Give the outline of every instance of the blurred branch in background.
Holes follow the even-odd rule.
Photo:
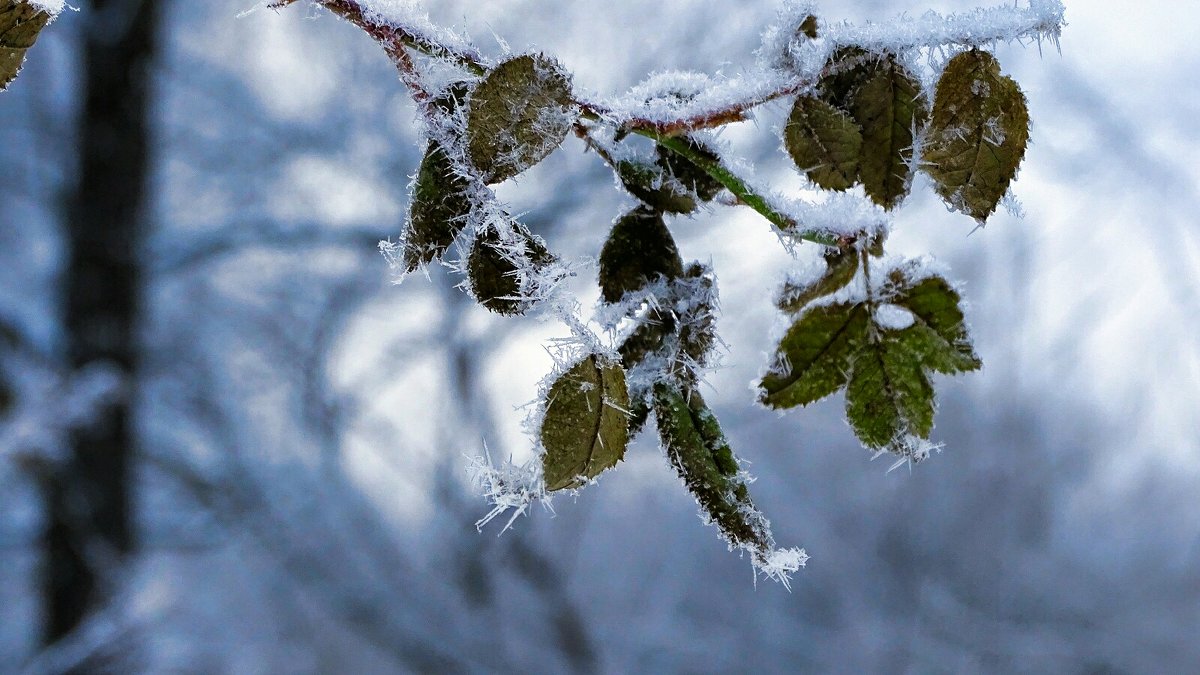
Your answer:
[[[140,255],[145,239],[147,210],[146,191],[150,170],[151,78],[158,26],[158,3],[147,0],[95,0],[84,17],[81,75],[83,95],[79,120],[79,175],[68,213],[68,261],[63,284],[67,362],[78,369],[98,361],[114,364],[133,388],[138,370],[143,273]],[[102,607],[108,594],[109,564],[114,566],[135,547],[131,489],[135,436],[128,399],[111,405],[91,427],[73,433],[71,454],[45,481],[47,520],[42,539],[45,640],[50,644],[72,632],[89,612]]]

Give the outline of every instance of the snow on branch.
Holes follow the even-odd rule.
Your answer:
[[[433,24],[418,2],[411,0],[311,0],[313,4],[323,7],[361,28],[382,45],[394,59],[408,46],[431,56],[448,59],[467,69],[478,72],[487,64],[487,60],[476,52],[464,36]],[[277,9],[293,4],[297,0],[272,0],[265,6]]]
[[[945,15],[930,11],[918,17],[901,16],[885,22],[870,22],[857,26],[845,22],[826,24],[820,36],[837,45],[855,45],[871,50],[899,52],[910,49],[952,47],[981,47],[1000,42],[1048,40],[1057,46],[1064,24],[1065,7],[1060,0],[1031,0],[1027,7],[1009,6],[978,8],[964,12]]]
[[[35,8],[46,12],[53,16],[61,13],[65,6],[65,0],[25,0],[28,4]]]
[[[1065,8],[1060,0],[1031,0],[1027,7],[1001,6],[945,15],[930,11],[918,17],[902,16],[886,22],[868,22],[860,26],[845,22],[821,24],[817,41],[797,38],[797,28],[806,16],[819,14],[814,4],[794,1],[787,3],[774,24],[764,32],[759,62],[747,72],[729,77],[712,77],[702,73],[674,71],[655,73],[623,95],[576,100],[585,116],[606,121],[629,130],[651,130],[664,134],[715,127],[749,118],[748,112],[759,105],[810,88],[822,74],[828,55],[839,46],[854,44],[865,48],[897,52],[921,48],[970,47],[1017,40],[1052,41],[1056,46],[1064,24]],[[475,74],[483,73],[491,63],[474,49],[466,37],[432,24],[415,0],[311,0],[363,29],[386,49],[403,71],[407,69],[404,47],[413,48],[429,56],[446,59]],[[296,0],[280,0],[269,5],[276,8],[291,4]],[[790,54],[783,69],[777,55]]]
[[[904,52],[909,50],[983,46],[999,42],[1048,40],[1057,46],[1064,23],[1065,8],[1060,0],[1031,0],[1027,7],[1001,6],[945,15],[930,11],[918,17],[899,16],[893,20],[856,25],[845,21],[819,24],[817,39],[811,39],[798,30],[807,16],[820,16],[817,6],[809,2],[788,2],[764,35],[757,65],[742,74],[718,78],[701,73],[674,71],[655,73],[623,95],[583,106],[603,117],[630,129],[651,128],[663,133],[712,127],[746,119],[747,112],[758,105],[802,91],[815,83],[824,72],[829,55],[840,46],[853,45],[872,51]]]

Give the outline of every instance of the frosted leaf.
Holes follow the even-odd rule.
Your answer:
[[[409,216],[403,239],[402,267],[409,273],[422,265],[441,258],[467,223],[472,204],[469,192],[471,183],[457,174],[444,148],[439,143],[430,143],[411,186]]]
[[[706,202],[712,200],[724,186],[692,161],[659,144],[656,148],[657,163],[670,177],[674,181],[679,183],[690,193],[700,200]],[[692,152],[696,153],[704,160],[712,162],[720,162],[720,157],[711,147],[694,136],[689,135],[682,138]]]
[[[1023,159],[1029,132],[1029,116],[1025,98],[1015,80],[1001,74],[998,62],[987,52],[972,50],[959,54],[950,60],[938,83],[928,135],[923,146],[922,167],[933,180],[937,191],[950,207],[971,216],[980,224],[984,223],[1003,198]]]
[[[658,166],[652,164],[623,160],[619,160],[615,167],[615,171],[622,186],[649,207],[668,213],[689,213],[695,211],[698,202],[679,181],[671,177]]]
[[[719,303],[715,277],[707,266],[692,263],[680,278],[669,281],[662,279],[637,293],[627,293],[621,304],[626,315],[634,318],[633,328],[624,334],[619,350],[627,375],[631,396],[634,400],[647,396],[656,384],[664,382],[682,382],[695,387],[712,361],[714,349],[723,344],[716,333],[715,324]]]
[[[575,118],[569,76],[556,61],[541,55],[524,55],[502,62],[471,92],[467,115],[467,149],[472,163],[482,174],[485,183],[496,183],[512,177],[541,161],[558,147],[565,138]]]
[[[813,301],[834,294],[849,285],[858,273],[859,263],[859,253],[857,247],[851,247],[847,250],[831,249],[824,252],[824,270],[822,274],[812,274],[812,270],[804,270],[798,274],[789,274],[774,304],[786,312],[797,312]]]
[[[768,520],[753,506],[747,485],[753,480],[742,470],[714,416],[697,391],[681,391],[676,384],[660,383],[653,390],[654,409],[662,445],[672,465],[701,508],[702,520],[716,526],[730,547],[748,551],[756,569],[786,585],[790,573],[802,566],[807,557],[802,550],[793,549],[783,553],[775,545]]]
[[[513,225],[513,229],[518,235],[515,241],[503,241],[499,228],[490,228],[473,242],[468,261],[468,271],[471,290],[479,302],[492,311],[507,315],[522,314],[537,300],[530,283],[544,269],[552,264],[555,259],[542,242],[520,225]]]
[[[550,388],[540,434],[541,442],[545,449],[542,458],[546,489],[550,491],[579,487],[605,470],[612,467],[623,458],[628,440],[628,414],[629,402],[624,373],[621,367],[592,355],[587,357],[561,375]]]
[[[0,6],[0,91],[4,90],[17,76],[21,68],[28,50],[33,47],[43,29],[63,7],[61,0],[37,0],[36,2],[5,0]]]
[[[867,342],[869,314],[864,304],[839,303],[810,308],[791,326],[781,340],[772,365],[761,378],[759,398],[764,405],[778,409],[807,405],[839,391],[846,384],[857,354]]]
[[[683,271],[682,262],[674,240],[659,213],[647,207],[640,207],[617,219],[604,245],[599,258],[599,282],[604,300],[611,303],[619,301],[626,292],[635,291],[661,276],[670,279],[680,276]]]
[[[872,200],[886,209],[895,208],[908,192],[911,183],[914,140],[926,123],[929,111],[919,82],[900,61],[891,54],[862,66],[861,75],[847,101],[849,111],[862,130],[860,177],[865,191]]]
[[[784,130],[785,147],[795,163],[819,187],[829,190],[846,190],[856,182],[859,171],[859,160],[863,139],[859,126],[846,114],[824,101],[810,97],[802,96],[797,98]]]

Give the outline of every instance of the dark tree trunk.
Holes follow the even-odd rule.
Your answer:
[[[82,102],[79,123],[79,174],[68,212],[69,265],[64,277],[66,340],[73,368],[98,360],[118,366],[132,384],[138,365],[138,332],[143,274],[141,259],[146,225],[150,90],[159,0],[93,0],[84,18],[81,72]],[[96,425],[74,436],[70,459],[48,480],[46,490],[47,523],[44,535],[44,639],[48,644],[69,633],[105,599],[106,579],[135,544],[131,498],[134,431],[128,397],[105,411]]]

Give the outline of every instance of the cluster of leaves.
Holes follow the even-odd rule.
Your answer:
[[[468,258],[469,285],[477,300],[490,310],[507,315],[523,314],[532,305],[529,272],[547,268],[555,259],[542,241],[514,219],[503,224],[489,223],[481,210],[487,194],[482,185],[501,182],[513,177],[541,161],[560,145],[572,126],[570,78],[554,60],[538,55],[522,55],[500,63],[481,80],[456,82],[428,105],[433,114],[462,117],[465,134],[445,141],[431,139],[414,182],[401,262],[408,272],[442,257],[470,223],[484,223],[474,235]]]
[[[781,138],[786,152],[816,188],[838,193],[860,186],[866,197],[887,212],[904,202],[919,168],[950,207],[984,223],[1007,192],[1026,150],[1029,120],[1025,97],[975,35],[946,63],[932,92],[925,89],[911,66],[915,49],[864,40],[829,41],[825,66],[817,79],[670,124],[626,118],[576,98],[569,73],[555,60],[542,54],[520,54],[494,64],[432,35],[382,22],[358,0],[315,0],[384,42],[425,115],[427,146],[412,186],[410,212],[401,244],[388,251],[405,273],[444,259],[456,243],[466,248],[457,265],[467,276],[469,290],[484,308],[503,315],[522,315],[551,293],[565,269],[543,240],[503,210],[488,186],[514,178],[548,157],[573,129],[607,164],[638,205],[616,219],[598,257],[602,313],[621,337],[613,349],[593,338],[549,376],[538,421],[543,491],[578,489],[621,461],[631,440],[654,415],[661,445],[684,484],[731,545],[750,552],[757,567],[781,579],[805,561],[804,552],[776,550],[767,521],[752,505],[746,474],[698,389],[716,344],[717,283],[711,269],[697,262],[685,264],[668,226],[669,217],[693,213],[726,192],[723,202],[751,206],[782,231],[799,225],[738,177],[701,129],[747,119],[749,108],[782,95],[796,96]],[[931,375],[964,373],[981,367],[965,326],[960,297],[950,282],[921,263],[884,256],[885,231],[865,227],[798,234],[825,247],[823,273],[785,284],[777,305],[793,318],[759,384],[760,403],[778,409],[803,406],[846,389],[846,418],[865,447],[916,462],[928,455],[936,403]],[[0,0],[0,90],[16,77],[26,52],[52,17],[45,0]],[[434,92],[427,89],[408,54],[410,50],[444,62],[464,76]],[[821,21],[807,14],[783,31],[812,46],[823,39]],[[686,87],[655,93],[649,108],[684,107],[701,93]],[[631,150],[631,140],[646,137],[655,142],[652,156]],[[0,380],[0,416],[11,406],[11,390]],[[803,74],[790,54],[770,67]],[[578,334],[588,329],[571,314],[562,316]]]
[[[619,181],[640,204],[616,220],[599,256],[599,281],[603,302],[624,310],[631,327],[615,352],[582,354],[555,376],[547,388],[540,428],[542,480],[547,491],[579,488],[622,460],[631,437],[639,433],[652,412],[657,417],[660,440],[673,466],[708,514],[730,540],[765,561],[775,548],[765,519],[752,507],[744,475],[715,418],[696,389],[717,337],[713,323],[716,306],[715,279],[708,268],[696,262],[685,266],[665,221],[666,215],[691,213],[720,193],[723,184],[689,159],[660,145],[651,160],[609,158]],[[411,207],[399,261],[408,272],[443,257],[460,237],[470,240],[465,264],[471,291],[486,309],[508,315],[525,313],[533,304],[529,280],[557,260],[543,241],[514,220],[498,228],[485,212],[493,206],[483,185],[510,179],[547,157],[580,121],[572,101],[569,79],[556,62],[544,56],[527,54],[504,60],[477,80],[457,82],[427,104],[430,113],[454,119],[437,127],[455,129],[454,136],[431,139],[413,185]],[[694,155],[716,162],[719,156],[702,141],[684,135],[680,139]]]
[[[1025,99],[1016,82],[1002,74],[993,55],[975,48],[960,53],[948,61],[935,88],[932,116],[919,82],[895,54],[848,46],[836,49],[811,94],[797,97],[784,130],[784,145],[792,159],[816,186],[840,192],[860,183],[866,195],[885,210],[895,209],[908,193],[918,163],[949,206],[983,223],[1007,192],[1025,151],[1029,122]],[[775,409],[803,406],[846,388],[846,417],[863,445],[917,461],[928,455],[935,403],[929,372],[956,374],[981,367],[966,330],[958,294],[944,277],[924,275],[919,264],[884,261],[881,238],[862,238],[852,246],[828,249],[824,274],[805,283],[785,285],[778,303],[783,311],[796,315],[760,385],[760,402]],[[816,38],[816,19],[805,23],[805,35]]]
[[[933,428],[934,392],[928,376],[931,372],[952,374],[976,370],[981,366],[965,328],[959,295],[942,276],[928,275],[916,264],[889,269],[877,282],[869,272],[882,272],[885,264],[865,250],[827,254],[827,271],[810,285],[785,286],[778,303],[782,310],[799,316],[781,340],[773,363],[760,382],[761,403],[774,408],[788,408],[817,401],[846,387],[846,417],[865,447],[890,451],[906,459],[921,460],[930,447],[924,442]],[[849,288],[862,270],[858,288]]]
[[[837,49],[811,95],[797,97],[784,131],[785,149],[813,183],[824,189],[842,191],[860,183],[868,197],[886,210],[894,209],[910,191],[919,140],[922,166],[948,205],[983,223],[1005,195],[1023,157],[1028,136],[1028,113],[1025,99],[1014,79],[1002,75],[993,55],[976,48],[961,53],[949,60],[937,84],[932,117],[919,81],[894,53],[872,53],[856,46]]]
[[[579,489],[622,460],[630,441],[653,415],[662,448],[684,484],[731,545],[749,551],[758,568],[782,576],[804,562],[803,551],[777,551],[767,521],[754,507],[747,487],[750,481],[698,388],[719,338],[714,323],[718,299],[713,271],[698,262],[684,263],[669,227],[670,217],[694,212],[724,193],[723,202],[748,204],[781,228],[789,222],[738,178],[715,145],[688,125],[635,127],[578,100],[562,65],[542,54],[523,54],[492,65],[448,49],[428,50],[428,38],[407,40],[403,47],[450,60],[469,75],[434,94],[422,89],[408,59],[397,60],[425,113],[429,144],[413,184],[410,216],[396,260],[407,273],[444,258],[457,241],[467,248],[459,263],[479,304],[502,315],[523,314],[535,306],[555,280],[557,259],[545,242],[499,208],[488,186],[515,177],[553,153],[572,130],[611,166],[618,183],[638,204],[615,220],[598,258],[601,313],[620,337],[612,349],[593,339],[549,375],[537,421],[542,488],[547,491]],[[854,44],[834,44],[819,78],[791,91],[796,97],[782,135],[787,154],[818,189],[843,192],[861,184],[865,196],[888,212],[896,208],[909,192],[917,167],[926,172],[949,206],[983,223],[1006,193],[1023,156],[1029,131],[1025,97],[988,52],[972,46],[950,58],[931,93],[906,64],[913,55]],[[932,375],[968,372],[981,366],[965,326],[960,296],[949,281],[923,263],[884,256],[885,230],[865,229],[809,236],[825,245],[823,273],[785,284],[777,304],[793,318],[759,384],[760,402],[777,409],[807,405],[846,388],[846,418],[865,447],[917,462],[929,453],[935,405]],[[820,21],[807,15],[794,32],[799,40],[819,40]],[[708,116],[711,126],[746,118],[744,109],[730,109]],[[653,154],[638,153],[630,144],[643,136],[654,141]],[[695,92],[665,91],[657,95],[685,104]]]

